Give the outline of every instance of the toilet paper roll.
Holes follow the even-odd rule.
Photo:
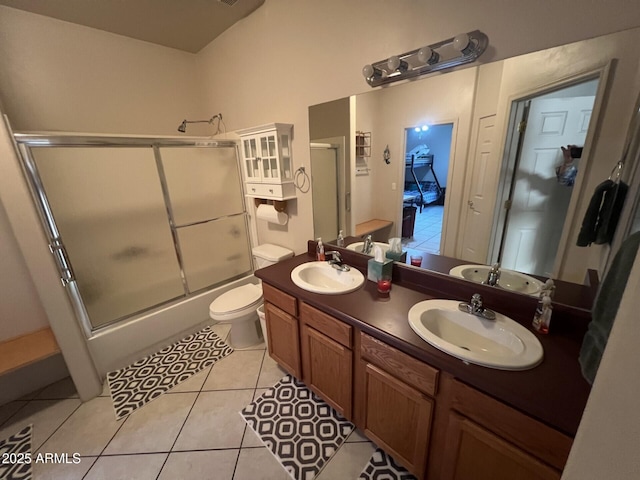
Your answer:
[[[277,224],[282,225],[286,225],[288,221],[288,215],[284,212],[280,212],[276,211],[273,205],[269,204],[260,204],[257,209],[257,218],[260,219],[265,220],[268,222]]]

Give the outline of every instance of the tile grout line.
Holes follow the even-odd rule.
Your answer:
[[[215,363],[209,367],[209,371],[206,376],[186,416],[178,432],[160,469],[155,479],[158,480],[166,464],[185,425],[189,417],[192,412],[194,407],[197,402],[210,375],[215,365]],[[223,341],[226,343],[226,339],[228,336],[228,332]]]
[[[240,455],[243,449],[243,444],[246,434],[248,426],[246,422],[243,417],[244,427],[243,434],[241,439],[237,457],[231,479],[233,480],[235,476]],[[253,394],[251,402],[255,401],[255,397],[263,367],[264,367],[265,358],[268,352],[265,348],[262,359],[256,380]],[[240,415],[240,412],[237,413]]]

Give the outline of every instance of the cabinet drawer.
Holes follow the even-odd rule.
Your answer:
[[[301,301],[300,310],[300,318],[302,322],[309,325],[320,332],[324,334],[333,340],[348,348],[352,348],[352,332],[353,330],[351,326],[340,321]]]
[[[284,311],[292,316],[297,317],[298,315],[297,302],[296,298],[275,288],[268,284],[263,283],[262,287],[264,300],[277,306]]]
[[[295,196],[295,187],[293,183],[273,184],[261,183],[263,184],[246,183],[246,194],[252,197],[267,198],[281,199],[286,197]]]
[[[428,395],[434,396],[437,390],[438,374],[438,370],[364,333],[361,333],[361,357],[373,364],[392,374],[409,385]]]

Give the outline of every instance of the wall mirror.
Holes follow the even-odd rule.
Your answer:
[[[359,226],[374,218],[393,222],[376,240],[402,236],[406,248],[484,265],[500,261],[505,268],[541,277],[550,277],[578,285],[583,284],[588,268],[603,273],[610,251],[609,245],[575,246],[586,206],[596,186],[608,177],[621,156],[636,97],[639,60],[632,46],[640,41],[640,29],[634,29],[490,63],[407,82],[309,107],[315,236],[327,240],[336,238],[339,229],[347,235],[356,235]],[[555,169],[567,163],[575,174],[570,181],[561,180]],[[582,151],[566,161],[561,147],[571,145],[582,147]],[[633,166],[627,164],[621,178],[626,179]],[[424,227],[422,220],[434,216],[432,223]],[[407,217],[414,227],[405,232]]]

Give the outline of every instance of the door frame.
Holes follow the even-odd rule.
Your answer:
[[[346,231],[345,217],[346,210],[343,179],[344,175],[344,141],[340,142],[339,136],[330,138],[313,141],[309,143],[310,151],[315,150],[335,150],[336,160],[336,177],[335,181],[337,198],[337,224],[338,230]],[[311,166],[311,189],[312,199],[314,194],[313,187],[313,169]],[[317,237],[314,224],[314,238]]]
[[[593,145],[601,122],[601,118],[611,73],[612,62],[610,61],[600,67],[567,77],[551,83],[541,85],[510,95],[507,102],[508,107],[506,131],[503,144],[499,179],[494,210],[492,231],[486,263],[491,264],[498,258],[505,218],[504,211],[504,201],[508,200],[515,170],[516,155],[521,134],[516,134],[519,121],[514,106],[536,97],[591,80],[599,79],[592,114],[583,149],[580,168],[577,175],[554,262],[553,273],[553,278],[561,278],[564,266],[564,260],[569,244],[569,235],[576,218],[578,207],[583,200],[589,193],[584,191],[586,172],[591,167]]]
[[[459,183],[457,180],[460,175],[464,175],[464,171],[460,173],[460,165],[456,170],[456,156],[459,152],[457,148],[458,137],[459,117],[447,118],[429,121],[427,125],[432,126],[450,124],[452,125],[450,151],[447,166],[447,181],[444,186],[446,189],[445,193],[444,206],[441,230],[440,255],[446,255],[453,256],[453,252],[445,253],[444,249],[451,243],[455,244],[455,242],[449,242],[448,237],[456,239],[459,232],[457,227],[460,214],[460,206],[451,206],[451,197],[452,199],[451,186],[455,192]],[[401,133],[402,137],[401,143],[402,147],[402,159],[398,162],[398,174],[397,178],[403,182],[397,190],[397,196],[396,223],[395,228],[397,232],[397,236],[401,237],[401,231],[403,215],[403,198],[405,174],[405,161],[407,142],[407,130],[415,127],[415,125],[402,127]]]

